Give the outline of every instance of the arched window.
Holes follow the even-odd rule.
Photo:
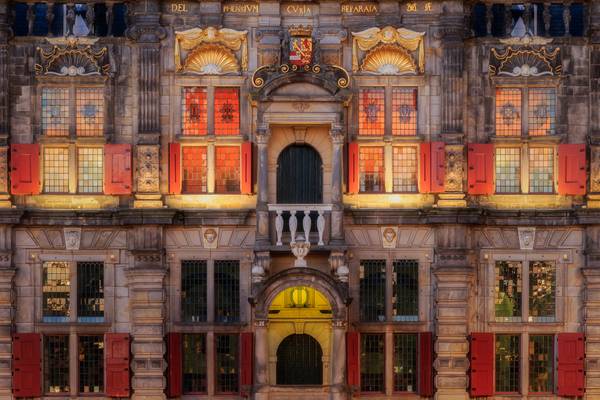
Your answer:
[[[284,149],[280,154],[278,158],[277,181],[277,203],[282,204],[315,204],[322,203],[323,199],[323,188],[322,161],[318,152],[312,146],[301,144],[293,144]]]
[[[321,385],[323,380],[322,377],[322,350],[320,344],[313,337],[306,334],[292,334],[284,339],[280,344],[277,351],[277,364],[276,381],[278,385]]]

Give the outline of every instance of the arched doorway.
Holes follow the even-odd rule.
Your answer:
[[[276,385],[321,385],[323,382],[323,369],[322,360],[323,352],[318,341],[311,336],[306,334],[293,334],[286,337],[280,344],[277,351]]]
[[[311,146],[304,144],[292,144],[284,149],[278,156],[277,167],[277,204],[318,204],[323,202],[323,180],[322,161],[318,152]]]

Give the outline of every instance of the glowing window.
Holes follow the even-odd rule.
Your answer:
[[[68,262],[45,262],[43,265],[43,277],[42,288],[43,296],[42,313],[44,322],[64,322],[68,321],[70,313],[70,270]]]
[[[400,135],[415,136],[417,133],[417,89],[413,88],[395,87],[392,92],[392,135]]]
[[[51,394],[70,392],[69,377],[69,336],[65,335],[52,335],[43,337],[44,345],[44,392]]]
[[[97,88],[76,88],[76,132],[78,136],[102,136],[104,124],[104,100],[103,89]]]
[[[551,135],[555,133],[556,105],[556,90],[553,88],[530,88],[528,95],[528,125],[529,135],[534,136]]]
[[[207,193],[207,148],[202,146],[184,146],[182,149],[182,165],[183,169],[182,192],[190,194]]]
[[[521,173],[520,160],[520,148],[502,148],[496,148],[495,161],[496,191],[498,193],[516,193],[520,192]]]
[[[529,149],[529,169],[530,193],[553,193],[554,189],[553,177],[554,175],[554,165],[553,148],[538,148],[534,147]]]
[[[554,262],[532,261],[529,266],[529,322],[553,322],[555,319],[555,312],[556,300],[555,296],[556,270]]]
[[[417,154],[416,147],[408,146],[404,146],[400,147],[396,146],[393,149],[393,192],[417,192]]]
[[[385,92],[384,88],[366,88],[364,89],[360,89],[359,98],[359,135],[384,135],[385,115]]]
[[[531,335],[529,338],[529,393],[552,393],[554,388],[554,336],[550,335]]]
[[[44,192],[49,193],[67,193],[69,190],[69,148],[44,148],[44,158],[43,162],[44,168]]]
[[[360,192],[372,193],[383,192],[384,190],[384,151],[383,147],[360,147],[359,152],[359,174]]]
[[[496,320],[505,322],[512,321],[521,321],[521,310],[522,292],[523,288],[522,281],[522,262],[498,261],[495,266],[495,277],[496,281],[495,288],[496,297],[495,302],[495,314]]]
[[[182,103],[183,117],[183,121],[182,131],[183,135],[207,135],[207,125],[208,121],[207,116],[207,93],[206,88],[194,87],[185,87],[183,90]]]
[[[240,119],[239,88],[216,88],[215,91],[214,107],[215,135],[238,135],[240,132]]]
[[[78,189],[80,193],[101,193],[103,190],[103,148],[78,148]]]
[[[522,131],[521,118],[522,108],[521,89],[515,88],[500,88],[496,90],[496,110],[495,114],[496,124],[496,135],[501,136],[520,136]]]
[[[240,193],[240,148],[236,146],[217,146],[215,149],[215,159],[216,163],[215,168],[215,193]]]
[[[520,335],[495,335],[495,378],[496,392],[505,393],[516,393],[520,391]]]
[[[49,136],[68,136],[70,119],[69,114],[69,88],[42,88],[41,104],[42,118],[42,133]]]

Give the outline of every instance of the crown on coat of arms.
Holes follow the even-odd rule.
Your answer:
[[[313,27],[309,26],[298,25],[296,26],[291,26],[289,27],[289,31],[290,35],[295,36],[311,36]]]

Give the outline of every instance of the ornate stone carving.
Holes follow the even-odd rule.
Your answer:
[[[556,76],[561,75],[562,67],[560,48],[555,48],[551,50],[545,47],[537,48],[526,47],[516,48],[509,46],[505,49],[490,48],[490,53],[489,72],[490,76],[546,76],[544,75]]]
[[[425,64],[424,41],[425,32],[417,32],[404,28],[395,28],[390,25],[383,28],[373,27],[360,32],[352,32],[353,41],[352,68],[354,72],[363,71],[381,74],[423,73]],[[359,50],[366,53],[359,69]],[[411,53],[417,52],[415,57]]]
[[[336,65],[322,66],[318,64],[310,65],[305,65],[303,68],[296,65],[283,64],[279,66],[271,65],[262,66],[255,71],[252,77],[252,84],[254,88],[260,89],[272,82],[289,74],[290,78],[295,74],[307,73],[315,75],[326,81],[335,82],[335,86],[339,89],[343,89],[348,87],[350,83],[349,75],[345,69]]]
[[[600,192],[600,146],[590,146],[591,159],[590,172],[591,176],[590,177],[590,191],[595,193]]]
[[[8,147],[0,147],[0,193],[8,193]]]
[[[269,252],[256,252],[255,255],[253,264],[251,272],[252,278],[252,283],[259,283],[263,281],[270,268],[270,262],[271,260]]]
[[[137,178],[137,193],[155,193],[159,192],[159,146],[151,145],[137,145],[137,159],[138,163]]]
[[[206,248],[215,249],[218,247],[219,227],[208,227],[206,228],[202,228],[202,233],[203,247]]]
[[[536,233],[535,227],[518,227],[519,246],[521,250],[533,250],[535,242],[535,231]]]
[[[390,226],[386,227],[380,227],[381,232],[383,248],[395,248],[397,243],[398,235],[398,226]]]
[[[51,49],[47,50],[41,47],[37,47],[38,61],[34,68],[37,75],[79,76],[104,75],[109,75],[110,71],[110,65],[108,59],[108,48],[93,49],[92,44],[96,41],[83,40],[73,37],[69,37],[60,41],[50,39],[49,42],[54,45]],[[65,43],[61,45],[58,43]]]
[[[341,251],[332,251],[328,259],[330,264],[331,269],[338,281],[345,283],[348,283],[349,269],[347,263],[345,252]]]
[[[463,169],[464,159],[464,149],[463,145],[446,145],[446,165],[445,188],[447,192],[463,192],[463,183],[464,173]]]
[[[66,250],[79,250],[81,241],[81,228],[64,228],[63,233],[64,231],[64,241]]]
[[[291,250],[296,259],[294,262],[294,267],[307,267],[307,263],[305,259],[304,259],[308,254],[310,250],[310,242],[304,238],[304,236],[301,232],[296,238],[294,242],[290,243]]]

